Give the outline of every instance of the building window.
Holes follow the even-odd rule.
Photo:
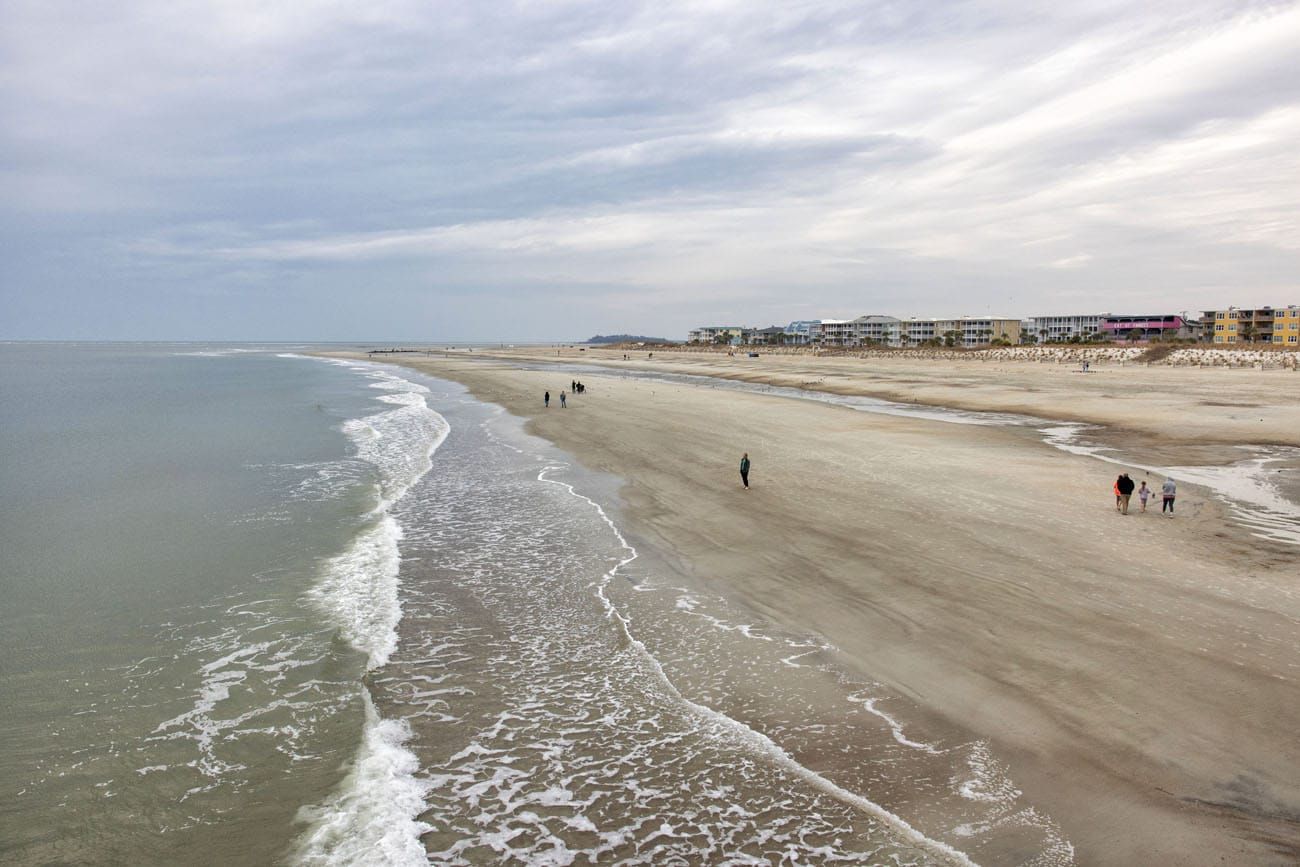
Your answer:
[[[1299,342],[1297,335],[1290,335],[1286,338],[1288,343],[1295,343]]]

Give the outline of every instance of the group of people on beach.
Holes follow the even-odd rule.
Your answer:
[[[567,394],[564,390],[561,390],[558,396],[561,408],[567,408],[567,400],[568,394],[581,394],[585,393],[585,385],[579,381],[573,379],[570,390]],[[549,408],[551,397],[549,390],[546,390],[543,397],[544,407]]]
[[[1116,510],[1123,515],[1127,515],[1131,498],[1135,492],[1135,483],[1126,472],[1118,475],[1113,486],[1113,491],[1116,497]],[[1173,517],[1177,486],[1175,480],[1168,478],[1161,485],[1162,507],[1162,514],[1167,513],[1169,517]],[[1152,491],[1147,485],[1146,480],[1136,487],[1136,494],[1140,503],[1140,512],[1146,512],[1148,501],[1152,495]]]

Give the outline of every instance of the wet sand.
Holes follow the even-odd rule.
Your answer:
[[[877,415],[777,397],[583,374],[588,390],[560,410],[554,400],[572,374],[520,369],[509,360],[386,358],[465,383],[480,398],[501,404],[591,467],[620,475],[630,528],[701,583],[789,627],[814,631],[841,650],[846,664],[915,701],[915,716],[939,719],[959,736],[988,738],[1026,796],[1060,823],[1081,864],[1283,864],[1300,859],[1300,597],[1296,549],[1254,538],[1232,524],[1217,503],[1193,486],[1181,486],[1176,519],[1116,513],[1109,493],[1115,467],[1050,448],[1030,429],[984,428]],[[1159,439],[1171,450],[1214,449],[1242,441],[1300,444],[1300,377],[1284,372],[1119,367],[1077,375],[1051,366],[899,363],[795,358],[755,371],[742,365],[766,359],[656,357],[623,363],[620,352],[566,352],[563,359],[714,373],[794,385],[808,383],[881,396],[1111,424]],[[737,466],[742,450],[753,457],[752,491],[740,489]],[[554,403],[544,411],[540,397],[548,388]]]

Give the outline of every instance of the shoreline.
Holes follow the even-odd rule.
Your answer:
[[[1292,368],[1195,367],[1097,362],[1086,375],[1073,365],[1002,359],[932,359],[882,355],[865,357],[764,354],[758,360],[708,351],[651,350],[635,353],[591,347],[522,347],[464,351],[427,350],[431,356],[382,359],[393,364],[416,363],[438,357],[450,359],[491,359],[507,363],[579,363],[605,368],[612,376],[625,371],[697,375],[734,381],[797,388],[840,396],[858,396],[943,408],[1028,415],[1052,421],[1102,425],[1115,433],[1131,431],[1160,438],[1170,444],[1252,444],[1300,447],[1300,381]]]
[[[502,405],[592,468],[619,474],[631,526],[703,583],[788,626],[817,630],[866,676],[885,683],[949,725],[989,739],[1019,785],[1063,827],[1083,863],[1217,863],[1220,856],[1256,864],[1297,849],[1295,821],[1285,817],[1300,799],[1287,773],[1300,765],[1287,735],[1298,699],[1294,680],[1278,674],[1296,666],[1295,652],[1275,646],[1298,621],[1294,598],[1275,599],[1279,568],[1252,539],[1224,522],[1221,508],[1191,491],[1179,491],[1184,520],[1156,524],[1150,514],[1122,525],[1093,487],[1110,484],[1092,459],[1063,454],[1010,432],[856,413],[831,406],[783,406],[766,396],[622,379],[612,369],[565,410],[541,410],[537,386],[557,380],[557,374],[454,358],[383,359],[464,383],[478,398]],[[1146,548],[1174,574],[1150,576],[1152,587],[1134,582],[1127,564],[1106,561],[1116,545]],[[757,491],[739,495],[725,454],[730,442],[755,442]],[[1250,592],[1239,598],[1221,591],[1223,573],[1234,568],[1250,572]],[[1235,647],[1242,635],[1222,624],[1255,627],[1251,646],[1266,664]],[[1246,743],[1215,744],[1212,731],[1248,727]],[[1195,700],[1223,688],[1229,673],[1237,675],[1233,699]],[[928,464],[943,484],[916,486],[915,471]],[[817,492],[839,484],[854,490],[832,501]],[[890,491],[884,496],[856,491],[858,481]],[[1239,720],[1242,703],[1261,713]]]

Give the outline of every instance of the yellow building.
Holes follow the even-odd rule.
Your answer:
[[[1208,331],[1207,336],[1216,344],[1253,343],[1278,344],[1288,346],[1300,346],[1300,328],[1297,324],[1297,312],[1300,308],[1294,305],[1284,308],[1265,307],[1254,309],[1229,308],[1225,310],[1205,311],[1202,320]]]
[[[1274,345],[1281,345],[1294,348],[1300,347],[1300,306],[1293,306],[1275,309],[1273,322],[1272,341]]]

